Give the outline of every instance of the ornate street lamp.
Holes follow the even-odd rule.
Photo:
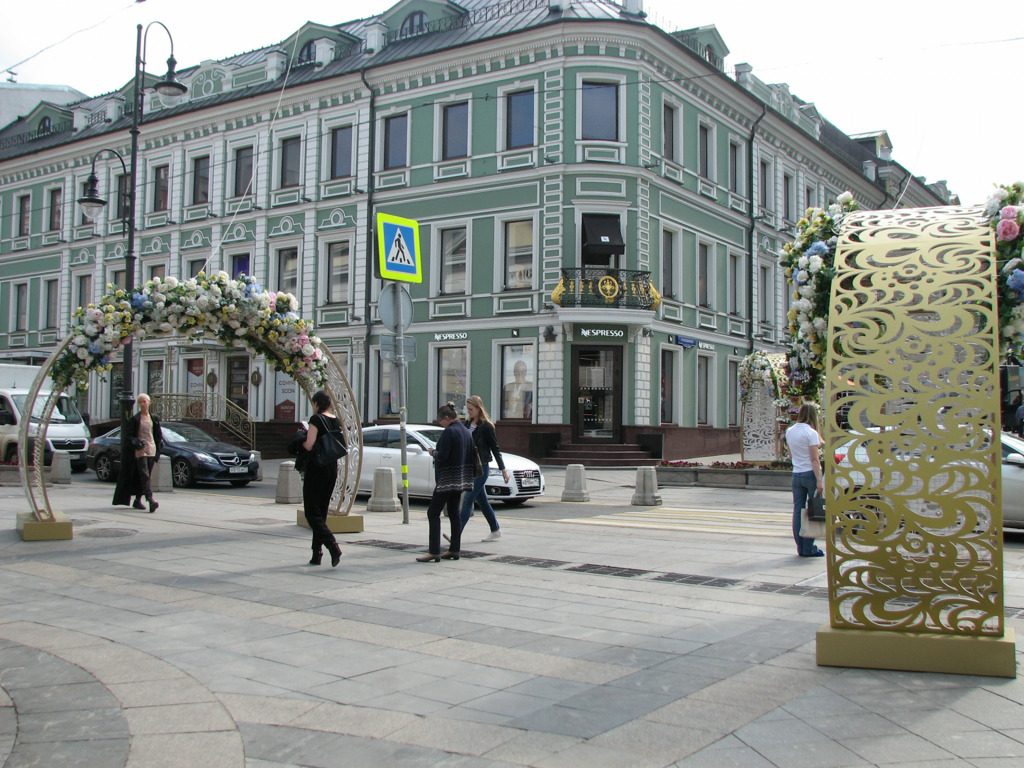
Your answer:
[[[177,63],[173,54],[173,38],[169,30],[162,22],[154,21],[144,28],[140,23],[137,27],[137,41],[135,71],[132,90],[130,167],[124,169],[129,178],[127,191],[124,221],[126,233],[125,278],[125,290],[130,294],[134,291],[136,259],[135,251],[137,183],[138,147],[139,126],[142,120],[145,68],[145,57],[149,28],[156,24],[164,29],[170,41],[171,54],[167,61],[168,71],[163,79],[154,84],[154,88],[161,96],[165,104],[174,105],[187,93],[188,87],[178,81],[175,69]],[[130,338],[123,348],[121,404],[121,435],[122,455],[126,451],[128,443],[127,422],[131,418],[134,407],[134,396],[132,391],[133,345]],[[85,195],[77,200],[86,216],[92,220],[105,206],[107,201],[99,196],[97,188],[98,181],[95,171],[96,158],[105,151],[118,157],[124,168],[124,159],[117,151],[102,148],[94,155]]]

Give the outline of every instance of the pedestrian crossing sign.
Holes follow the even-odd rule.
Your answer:
[[[378,269],[380,278],[417,283],[422,283],[422,262],[420,248],[418,225],[417,221],[381,213],[377,213],[378,248]]]

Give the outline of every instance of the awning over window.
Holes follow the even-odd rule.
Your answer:
[[[625,245],[621,233],[618,216],[606,214],[583,214],[583,255],[616,255],[625,253]]]

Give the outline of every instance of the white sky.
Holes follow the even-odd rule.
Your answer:
[[[886,129],[893,143],[893,159],[930,182],[944,179],[965,204],[983,203],[995,183],[1009,183],[1024,178],[1024,14],[1012,3],[978,0],[971,3],[914,3],[903,0],[861,0],[855,3],[808,3],[803,0],[733,0],[726,4],[685,4],[675,0],[645,0],[649,20],[669,31],[715,23],[730,49],[726,68],[747,61],[763,81],[788,83],[792,93],[816,105],[824,116],[848,134]],[[131,79],[134,70],[135,26],[159,19],[172,31],[179,68],[277,43],[309,20],[331,25],[383,12],[398,0],[303,0],[261,6],[220,0],[52,0],[45,2],[19,2],[7,1],[0,27],[0,72],[52,45],[16,68],[19,83],[65,84],[91,95],[113,91]],[[166,34],[153,26],[148,43],[149,72],[162,75],[169,48]]]

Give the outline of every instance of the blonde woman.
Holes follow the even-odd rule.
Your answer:
[[[486,542],[500,539],[501,533],[493,508],[486,494],[486,482],[489,476],[489,464],[493,455],[505,481],[508,482],[510,475],[504,464],[502,455],[497,441],[495,428],[487,413],[482,398],[474,395],[467,398],[466,404],[467,414],[466,425],[472,433],[473,441],[483,469],[482,475],[475,478],[472,491],[464,494],[460,517],[463,529],[473,513],[474,503],[479,503],[483,514],[490,528],[490,532],[482,541]]]
[[[787,429],[785,436],[790,452],[793,467],[792,486],[794,508],[793,515],[793,533],[799,557],[822,557],[825,553],[814,545],[814,539],[800,536],[801,511],[805,508],[809,497],[815,493],[822,494],[824,489],[823,477],[819,451],[822,440],[818,429],[817,410],[813,404],[805,403],[800,408],[796,422]]]
[[[139,411],[127,422],[127,451],[122,453],[121,467],[113,500],[113,505],[128,505],[132,496],[136,496],[132,508],[143,510],[147,508],[142,502],[143,496],[148,500],[148,512],[154,513],[159,506],[153,495],[151,487],[151,473],[163,443],[160,420],[150,413],[151,397],[145,393],[139,393],[136,401]]]

